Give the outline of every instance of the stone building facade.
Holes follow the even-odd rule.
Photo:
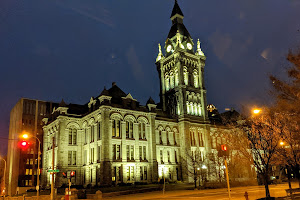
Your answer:
[[[80,185],[109,185],[121,183],[130,183],[139,182],[150,183],[159,181],[159,179],[166,178],[170,181],[193,181],[193,177],[183,172],[189,167],[186,159],[187,155],[194,155],[200,151],[200,159],[205,163],[205,156],[211,153],[218,153],[215,149],[217,140],[210,135],[215,127],[211,125],[207,110],[206,91],[204,84],[204,68],[206,58],[200,47],[200,40],[196,45],[183,23],[183,14],[176,0],[171,16],[172,25],[165,44],[165,54],[163,54],[160,44],[156,64],[160,80],[160,103],[156,103],[150,98],[144,107],[129,93],[125,94],[114,82],[109,90],[105,89],[96,97],[91,97],[90,101],[84,105],[66,104],[62,101],[47,120],[44,130],[43,169],[42,182],[45,186],[51,184],[51,174],[46,171],[52,169],[59,169],[60,172],[75,171],[76,175],[72,180],[73,184]],[[67,183],[67,179],[63,178],[62,173],[56,173],[55,178],[55,185],[60,186]],[[209,171],[211,167],[203,164],[203,168]],[[54,152],[54,163],[51,162]]]

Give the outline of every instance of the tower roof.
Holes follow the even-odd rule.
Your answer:
[[[176,36],[177,32],[179,32],[181,36],[183,36],[186,38],[191,38],[191,37],[188,31],[183,23],[183,20],[184,16],[178,4],[177,0],[175,0],[175,3],[172,12],[171,16],[172,26],[169,32],[168,37],[170,39]]]
[[[182,16],[183,18],[184,16],[178,4],[177,0],[175,0],[175,3],[172,11],[171,18],[177,14]]]

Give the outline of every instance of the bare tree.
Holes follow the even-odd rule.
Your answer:
[[[276,100],[276,104],[272,108],[273,112],[277,113],[277,118],[281,121],[282,135],[282,147],[279,152],[279,160],[282,164],[287,166],[291,168],[298,178],[299,186],[300,188],[300,176],[299,172],[300,168],[300,107],[300,52],[297,53],[289,52],[287,59],[291,64],[291,65],[287,70],[288,79],[283,81],[278,78],[274,76],[269,76],[273,87],[272,93]]]
[[[274,163],[274,159],[277,151],[279,147],[279,145],[281,138],[281,127],[280,123],[273,113],[266,109],[264,109],[264,113],[259,116],[253,117],[249,120],[243,125],[243,130],[246,132],[249,145],[249,149],[253,158],[253,162],[257,172],[263,181],[265,188],[266,197],[270,199],[269,185],[271,169],[272,163]]]
[[[191,150],[192,151],[186,150],[185,156],[181,158],[182,162],[180,163],[184,163],[182,166],[182,171],[188,177],[192,177],[194,182],[194,188],[197,188],[197,180],[201,180],[203,181],[206,177],[205,173],[206,175],[205,169],[203,169],[205,165],[204,160],[204,155],[201,155],[201,153],[197,147],[195,151]]]

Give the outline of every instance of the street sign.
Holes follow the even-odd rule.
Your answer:
[[[59,169],[54,169],[56,170],[47,170],[47,172],[59,172]]]

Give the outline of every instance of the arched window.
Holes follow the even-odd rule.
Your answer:
[[[187,110],[187,114],[190,114],[190,105],[188,101],[186,102]]]
[[[121,137],[121,124],[120,120],[115,119],[115,120],[112,121],[112,137]]]
[[[197,103],[194,103],[194,114],[197,115],[198,115],[198,110]]]
[[[170,87],[169,82],[169,76],[167,75],[166,74],[165,79],[166,91],[169,91]]]
[[[190,114],[194,115],[192,114],[194,114],[194,109],[193,104],[194,103],[190,102]]]
[[[188,72],[186,67],[185,66],[183,70],[184,76],[184,84],[187,85],[188,85],[189,81],[188,80],[188,76],[189,78]]]
[[[146,139],[145,127],[145,123],[144,122],[140,122],[139,125],[139,139]]]
[[[194,87],[197,88],[199,87],[198,79],[199,79],[197,70],[195,70],[194,73],[194,78],[193,76],[194,80]]]
[[[201,113],[201,107],[199,103],[198,105],[198,114],[200,117]]]
[[[126,138],[133,138],[133,122],[131,121],[126,121]]]
[[[170,72],[170,88],[173,89],[174,87],[174,76],[173,72]]]
[[[179,77],[178,70],[176,67],[175,72],[175,86],[178,86],[179,82]]]

